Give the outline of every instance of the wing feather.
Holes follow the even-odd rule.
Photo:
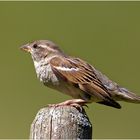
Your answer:
[[[59,57],[54,57],[50,62],[52,69],[58,78],[63,78],[61,79],[65,80],[70,83],[74,84],[78,84],[80,89],[85,92],[89,94],[94,97],[98,98],[100,102],[104,101],[103,102],[102,104],[111,105],[117,108],[121,107],[113,100],[109,91],[108,90],[100,80],[96,74],[95,70],[92,66],[88,64],[84,61],[78,58],[70,58],[70,59],[66,57],[65,58]]]

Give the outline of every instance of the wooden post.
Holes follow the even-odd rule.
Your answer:
[[[39,111],[36,116],[31,126],[30,135],[30,139],[71,139],[92,139],[92,126],[86,114],[84,109],[82,107],[82,110],[79,110],[74,107],[68,106],[61,106],[57,107],[47,107],[40,110]]]

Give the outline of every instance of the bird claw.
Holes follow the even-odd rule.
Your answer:
[[[73,100],[68,100],[61,103],[55,104],[48,104],[49,107],[53,107],[66,106],[70,106],[74,107],[82,112],[82,106],[84,106],[89,107],[84,103],[88,103],[84,100],[80,99],[71,99]]]

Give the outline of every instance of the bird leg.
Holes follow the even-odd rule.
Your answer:
[[[86,103],[88,102],[82,99],[70,99],[72,100],[68,100],[57,104],[50,104],[47,106],[52,107],[64,106],[68,106],[68,105],[72,106],[76,108],[80,108],[81,111],[81,106],[87,106]]]

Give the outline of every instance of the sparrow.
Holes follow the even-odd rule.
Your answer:
[[[53,89],[66,94],[72,97],[73,99],[65,101],[61,103],[55,104],[57,106],[66,105],[77,106],[81,106],[94,102],[105,105],[120,109],[121,105],[116,101],[123,101],[135,103],[140,103],[140,96],[139,96],[124,88],[119,85],[111,80],[106,76],[85,61],[79,58],[69,56],[64,53],[56,44],[51,41],[47,40],[38,40],[31,43],[21,46],[21,49],[25,51],[30,53],[33,60],[34,65],[37,76],[42,83],[46,86]]]

